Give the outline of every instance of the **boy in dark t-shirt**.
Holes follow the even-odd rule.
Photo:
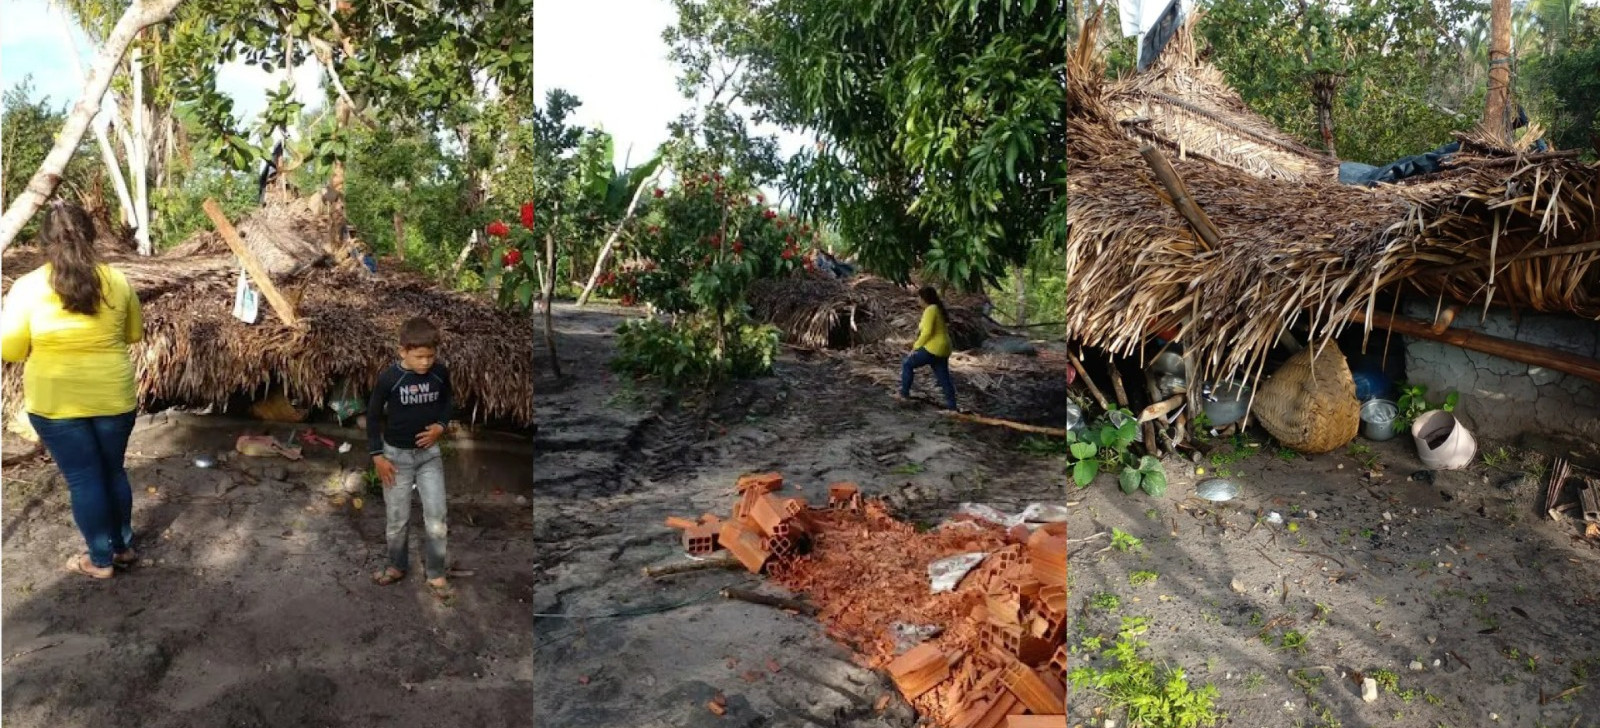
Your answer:
[[[436,358],[441,337],[438,328],[424,317],[406,320],[399,333],[399,361],[383,370],[371,395],[368,411],[369,452],[383,486],[387,520],[388,565],[373,577],[377,585],[390,585],[404,578],[409,566],[408,527],[413,486],[421,499],[426,539],[424,562],[428,588],[440,599],[450,596],[446,560],[446,499],[442,454],[437,442],[447,429],[452,411],[449,372]]]

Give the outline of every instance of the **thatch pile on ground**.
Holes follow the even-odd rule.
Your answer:
[[[844,280],[811,276],[802,276],[758,281],[750,290],[749,301],[756,319],[776,325],[788,343],[812,349],[848,349],[904,338],[909,342],[915,339],[923,309],[914,288],[904,287],[874,276],[860,275]],[[988,335],[989,324],[970,297],[950,296],[945,302],[953,345],[958,351],[979,347]]]
[[[274,385],[302,403],[321,407],[334,398],[365,395],[381,369],[395,358],[396,332],[406,317],[429,316],[445,333],[440,357],[450,366],[458,407],[470,419],[524,425],[532,422],[533,339],[531,322],[480,299],[439,289],[420,277],[400,271],[372,275],[320,266],[277,280],[303,320],[299,327],[284,326],[263,300],[257,323],[249,326],[231,316],[239,263],[233,256],[192,253],[151,258],[111,257],[110,263],[126,273],[141,297],[146,321],[146,341],[133,347],[141,404],[224,406],[237,394],[261,395]],[[3,286],[40,265],[38,251],[22,249],[5,253]],[[21,404],[21,367],[7,364],[4,371],[4,392],[8,416]],[[249,215],[238,227],[265,230],[278,223],[252,224]],[[324,229],[313,224],[298,227],[308,234],[299,243]],[[298,265],[288,254],[278,264]]]
[[[1371,189],[1338,185],[1325,159],[1261,130],[1271,125],[1243,108],[1215,71],[1195,60],[1191,27],[1181,32],[1146,78],[1110,81],[1091,43],[1092,28],[1070,59],[1068,102],[1069,146],[1068,327],[1073,337],[1122,355],[1132,354],[1155,332],[1173,327],[1206,379],[1259,377],[1269,351],[1289,327],[1304,319],[1317,346],[1336,336],[1357,312],[1371,310],[1380,291],[1411,291],[1477,306],[1494,303],[1600,319],[1600,251],[1560,253],[1558,249],[1600,239],[1600,166],[1582,164],[1571,154],[1490,158],[1462,155],[1449,171],[1403,185]],[[1219,249],[1209,251],[1171,203],[1138,150],[1148,142],[1166,154],[1193,199],[1221,234]],[[1177,100],[1183,116],[1148,104],[1153,88]],[[1142,108],[1162,121],[1132,122],[1130,109]]]

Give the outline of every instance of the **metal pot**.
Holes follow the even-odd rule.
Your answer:
[[[1361,406],[1360,417],[1362,424],[1362,433],[1369,439],[1376,441],[1385,441],[1393,438],[1396,433],[1394,427],[1395,420],[1398,416],[1398,406],[1393,402],[1382,399],[1374,399],[1366,402]]]

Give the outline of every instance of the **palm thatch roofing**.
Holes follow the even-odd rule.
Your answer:
[[[903,338],[909,341],[915,337],[924,307],[917,297],[915,290],[872,275],[859,275],[846,279],[803,275],[786,278],[759,280],[751,287],[748,299],[756,318],[777,326],[786,342],[811,349],[847,349]],[[988,335],[988,324],[974,297],[955,294],[946,296],[945,304],[952,344],[958,351],[978,347]]]
[[[1070,59],[1067,112],[1069,128],[1068,332],[1072,337],[1121,355],[1133,354],[1154,331],[1176,328],[1200,375],[1211,379],[1259,377],[1269,351],[1289,327],[1304,320],[1318,346],[1330,341],[1360,312],[1370,313],[1380,292],[1409,292],[1474,306],[1495,304],[1600,319],[1600,250],[1530,256],[1600,239],[1600,166],[1580,163],[1572,153],[1530,155],[1517,150],[1491,150],[1472,137],[1449,170],[1402,184],[1370,189],[1337,184],[1336,163],[1284,136],[1243,104],[1216,70],[1196,59],[1191,21],[1147,75],[1121,80],[1107,79],[1089,27]],[[1147,143],[1162,151],[1221,237],[1219,248],[1209,251],[1172,204],[1139,150]]]
[[[450,366],[457,407],[473,421],[525,426],[533,421],[533,337],[531,321],[478,298],[444,290],[422,277],[399,269],[372,275],[344,266],[330,266],[319,250],[327,219],[302,206],[292,209],[264,208],[237,222],[247,244],[274,272],[274,280],[290,299],[299,296],[296,312],[303,322],[297,328],[284,325],[263,301],[256,324],[245,324],[232,316],[239,261],[208,230],[161,257],[136,257],[110,246],[101,246],[108,262],[126,274],[140,297],[146,324],[144,341],[132,347],[141,405],[226,406],[234,395],[262,395],[275,386],[302,403],[322,407],[337,397],[364,396],[396,353],[396,335],[402,321],[413,316],[429,316],[443,331],[440,357]],[[3,263],[3,288],[43,263],[39,251],[18,246],[6,252]],[[21,405],[21,365],[4,367],[3,391],[8,417]]]

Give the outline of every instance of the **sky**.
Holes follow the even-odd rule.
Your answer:
[[[583,105],[575,111],[571,123],[603,129],[613,135],[619,167],[626,156],[635,165],[647,159],[669,136],[668,126],[693,104],[678,91],[676,66],[668,59],[669,49],[661,33],[676,22],[676,13],[669,0],[540,0],[534,4],[534,90],[541,106],[548,89],[561,88],[575,95]],[[779,133],[780,153],[786,156],[798,150],[804,142],[798,135]],[[772,133],[770,128],[757,131]]]
[[[31,73],[36,99],[44,94],[56,108],[64,108],[76,102],[82,92],[82,83],[72,65],[72,51],[66,37],[63,14],[43,0],[0,0],[0,89],[9,90]],[[233,62],[219,68],[218,89],[233,99],[235,116],[241,119],[251,119],[266,108],[266,90],[278,88],[283,73],[269,74],[240,62]],[[296,69],[297,98],[311,106],[319,104],[322,98],[319,67],[313,61]],[[71,31],[86,74],[98,49],[75,26]]]

